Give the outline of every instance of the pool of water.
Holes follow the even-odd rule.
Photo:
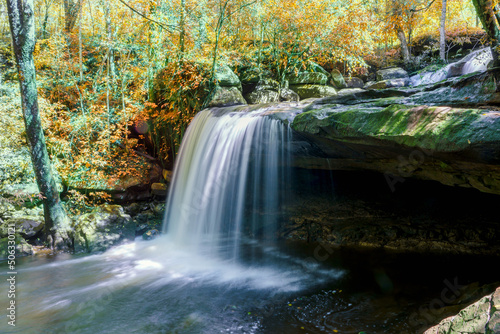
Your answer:
[[[242,262],[237,263],[188,254],[178,250],[165,236],[152,241],[141,241],[113,248],[103,254],[89,255],[62,254],[50,257],[37,257],[22,259],[18,265],[16,288],[17,322],[15,327],[8,326],[5,318],[0,325],[0,332],[5,333],[354,333],[416,333],[447,315],[450,300],[460,298],[465,285],[476,282],[480,284],[491,283],[499,278],[499,270],[490,264],[492,259],[457,256],[391,255],[383,252],[331,249],[318,245],[308,245],[289,243],[273,247],[250,243],[246,243]],[[7,265],[4,261],[0,265],[1,281],[6,281]],[[0,306],[8,304],[7,293],[0,293]],[[447,303],[442,301],[443,292]],[[8,291],[6,282],[3,291]]]

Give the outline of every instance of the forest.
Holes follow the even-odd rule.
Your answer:
[[[338,214],[325,212],[327,194],[295,216],[298,205],[282,204],[282,194],[314,192],[313,188],[297,188],[308,180],[321,188],[330,183],[343,190],[342,172],[378,172],[392,193],[416,181],[437,182],[443,187],[462,187],[480,191],[484,203],[494,203],[500,194],[498,143],[498,94],[497,77],[500,48],[500,4],[499,0],[27,0],[0,0],[0,158],[0,244],[4,260],[15,237],[16,255],[100,253],[133,238],[155,239],[161,234],[182,233],[203,230],[183,220],[185,216],[220,218],[220,222],[244,220],[258,212],[262,221],[279,211],[281,227],[269,230],[253,221],[251,228],[238,227],[224,234],[248,232],[251,237],[273,235],[314,244],[327,240],[337,246],[344,242],[377,247],[386,242],[390,227],[381,227],[383,241],[366,241],[361,231],[338,239],[326,236],[328,227],[312,232],[317,221]],[[224,156],[209,141],[226,143],[192,120],[203,119],[209,124],[206,108],[218,113],[261,111],[266,117],[279,119],[285,130],[267,138],[267,130],[246,129],[246,134],[265,138],[267,145],[241,142]],[[396,249],[491,255],[497,248],[490,225],[493,215],[488,209],[474,236],[483,249],[471,247],[475,241],[446,241],[425,248],[437,238],[411,230],[411,238],[422,238],[423,249],[416,242],[392,247]],[[239,189],[223,161],[234,153],[232,164],[267,160],[255,157],[260,150],[283,165],[293,165],[298,176],[283,178],[283,170],[264,176],[273,167],[249,165],[238,171],[250,183]],[[215,180],[203,191],[187,193],[182,201],[173,195],[192,188],[187,172]],[[203,138],[210,139],[180,146],[190,134],[189,125]],[[219,128],[236,127],[223,137],[230,141],[241,125],[232,119]],[[211,166],[217,165],[230,176],[215,178]],[[202,160],[192,146],[202,147],[212,160]],[[288,152],[273,151],[278,137]],[[169,220],[184,221],[185,227],[167,227]],[[252,191],[261,197],[253,202],[246,197]],[[171,205],[191,213],[172,213]],[[429,327],[439,322],[437,316],[423,325]],[[310,210],[319,212],[306,219],[301,217]],[[219,191],[227,181],[230,193]],[[213,202],[221,207],[204,212]],[[283,183],[292,184],[293,189],[282,190]],[[385,217],[373,203],[373,213]],[[402,206],[417,217],[407,202]],[[457,238],[472,236],[460,230]],[[191,159],[182,165],[181,154]],[[280,190],[258,188],[266,184]],[[206,221],[209,231],[218,229]],[[293,158],[279,160],[291,152]],[[219,202],[228,196],[233,202]]]

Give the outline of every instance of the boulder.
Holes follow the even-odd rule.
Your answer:
[[[280,86],[278,82],[274,80],[270,79],[261,79],[257,84],[254,90],[250,93],[245,96],[246,99],[249,104],[258,104],[265,103],[278,102],[280,99],[279,92]]]
[[[409,77],[408,73],[403,69],[398,67],[394,68],[383,69],[378,71],[377,72],[377,81],[380,81],[392,79],[408,79]]]
[[[458,334],[464,333],[489,334],[500,333],[500,287],[495,292],[482,298],[478,301],[460,311],[457,315],[449,317],[443,320],[437,325],[424,332],[424,334],[439,334],[443,333]]]
[[[328,76],[325,74],[317,72],[300,72],[296,74],[297,75],[293,74],[287,75],[286,78],[289,82],[290,85],[303,85],[307,84],[316,85],[326,85],[328,80]]]
[[[165,197],[167,196],[168,190],[166,184],[162,183],[153,183],[151,186],[151,191],[152,195],[156,196]]]
[[[337,95],[337,91],[333,87],[320,85],[307,84],[305,85],[290,85],[290,89],[297,93],[301,99],[314,98],[320,98]]]
[[[225,65],[219,65],[216,67],[215,74],[215,79],[219,86],[224,87],[240,87],[241,89],[241,84],[240,80],[237,75],[233,72],[229,66]]]
[[[129,214],[125,214],[122,206],[105,204],[96,208],[90,213],[84,214],[77,218],[74,224],[74,245],[75,251],[79,252],[83,251],[88,252],[103,251],[112,246],[118,243],[126,240],[130,241],[134,241],[136,226]]]
[[[248,68],[242,71],[241,75],[239,76],[240,80],[243,85],[256,84],[262,79],[260,78],[268,78],[272,77],[272,73],[270,71],[259,69],[255,67],[251,67],[253,68]]]
[[[17,233],[24,238],[30,238],[35,236],[44,229],[45,222],[42,209],[36,207],[31,209],[27,208],[23,208],[18,211],[10,211],[7,215],[3,215],[5,220],[3,224],[0,225],[0,236],[5,238],[8,234],[8,229],[7,227],[12,225],[15,226],[16,233]]]
[[[15,249],[16,247],[15,255],[17,259],[17,257],[28,256],[33,255],[33,247],[25,241],[27,240],[16,234],[14,238],[15,242]],[[8,251],[9,241],[10,240],[7,236],[3,238],[0,238],[0,260],[7,260],[9,255]]]
[[[347,87],[347,85],[343,76],[339,70],[335,69],[333,69],[331,73],[332,80],[333,84],[334,87],[338,89],[342,89]]]
[[[217,86],[214,95],[212,99],[206,107],[219,107],[237,105],[243,105],[247,104],[246,100],[243,97],[240,91],[237,87],[225,87]]]
[[[270,90],[279,91],[280,87],[280,85],[276,80],[270,79],[261,79],[257,84],[255,90]]]
[[[281,101],[292,102],[296,102],[300,100],[300,99],[299,95],[292,90],[288,88],[282,88],[280,92],[280,99]]]
[[[280,95],[277,91],[264,89],[263,90],[259,89],[260,90],[255,90],[246,96],[246,99],[249,104],[258,104],[265,103],[278,102],[280,99]]]
[[[347,88],[364,88],[364,84],[363,80],[357,77],[351,77],[347,82],[346,84]]]

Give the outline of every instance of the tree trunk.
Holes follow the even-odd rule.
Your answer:
[[[442,0],[442,10],[440,22],[440,56],[441,60],[446,61],[446,34],[445,30],[446,16],[446,12],[447,0]]]
[[[33,166],[39,190],[44,198],[45,232],[51,247],[62,247],[65,243],[69,243],[70,223],[65,211],[61,203],[56,184],[53,176],[49,158],[47,151],[39,112],[33,54],[35,43],[35,28],[33,4],[33,0],[7,0],[9,16],[14,52],[18,69],[23,113]]]
[[[82,0],[64,0],[65,22],[65,26],[64,30],[66,33],[70,33],[73,29],[76,23],[82,4]]]
[[[179,44],[180,58],[181,60],[184,56],[185,48],[185,0],[181,0],[181,4],[180,23],[180,27]]]
[[[410,61],[410,54],[406,37],[403,30],[399,27],[397,29],[397,35],[401,45],[401,49],[403,57],[405,63],[409,63]]]
[[[491,43],[492,48],[493,60],[493,66],[499,66],[499,57],[498,53],[497,48],[499,44],[500,34],[498,27],[498,23],[496,19],[495,14],[493,10],[493,5],[492,0],[472,0],[478,17],[482,24],[484,29],[487,33]]]

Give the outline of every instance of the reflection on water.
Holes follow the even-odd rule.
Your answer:
[[[483,273],[478,269],[485,265],[476,259],[415,256],[391,256],[374,252],[345,252],[338,249],[324,262],[313,261],[314,247],[295,244],[273,249],[249,242],[245,247],[248,261],[237,264],[184,253],[172,247],[168,239],[160,238],[153,241],[142,241],[114,248],[102,254],[86,256],[59,255],[54,258],[24,259],[19,266],[17,289],[18,318],[16,328],[10,327],[5,320],[0,325],[1,333],[333,333],[414,333],[447,315],[441,311],[429,312],[424,307],[446,287],[445,279],[452,283],[457,279],[461,286],[476,281],[483,283],[493,282],[498,276],[498,272]],[[251,262],[257,252],[261,254],[258,267]],[[7,297],[3,292],[0,298],[1,305],[6,305]],[[7,268],[4,262],[0,270],[6,274]]]

